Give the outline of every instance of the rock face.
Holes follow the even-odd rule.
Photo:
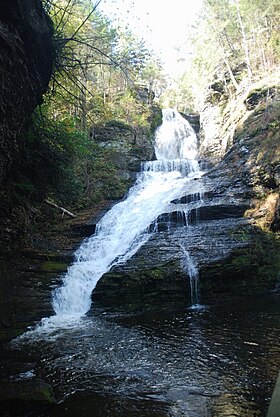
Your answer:
[[[141,168],[141,162],[154,159],[154,151],[151,131],[147,128],[143,128],[133,129],[132,127],[116,121],[112,121],[101,127],[96,127],[92,133],[93,137],[97,144],[103,148],[110,149],[113,156],[113,162],[119,169],[121,178],[135,180],[137,171],[138,173]]]
[[[0,82],[1,86],[0,107],[0,183],[2,182],[11,164],[16,158],[19,148],[18,138],[33,110],[41,101],[42,95],[46,90],[51,76],[53,59],[52,36],[52,29],[51,22],[46,15],[39,0],[2,0],[0,6]]]
[[[197,134],[199,134],[200,130],[200,115],[198,114],[185,114],[181,113],[181,114],[190,124],[196,133]]]
[[[208,188],[208,192],[202,200],[183,204],[174,204],[173,211],[158,218],[158,232],[152,234],[150,239],[126,264],[115,267],[100,279],[93,294],[94,304],[112,308],[137,311],[148,309],[162,309],[188,306],[191,301],[190,281],[186,255],[186,250],[199,271],[200,303],[212,303],[254,294],[263,294],[276,288],[278,278],[278,271],[280,267],[279,247],[275,241],[257,229],[250,219],[243,216],[250,203],[250,190],[242,196],[245,190],[238,183],[232,186],[224,182],[223,186],[209,177],[204,177],[205,184]]]

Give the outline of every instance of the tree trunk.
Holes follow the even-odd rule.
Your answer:
[[[243,48],[245,55],[246,63],[247,67],[248,77],[251,83],[252,77],[252,69],[251,65],[249,48],[245,30],[242,19],[240,11],[239,2],[239,0],[235,0],[236,9],[237,11],[237,15],[239,23],[241,30],[243,42]]]
[[[238,89],[238,84],[231,69],[230,65],[227,59],[225,58],[224,57],[224,61],[230,76],[230,78],[236,90]]]
[[[46,199],[43,201],[50,206],[55,208],[62,212],[62,218],[64,215],[65,214],[73,218],[74,218],[77,216],[64,208]]]

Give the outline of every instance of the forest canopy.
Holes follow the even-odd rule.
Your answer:
[[[152,103],[155,93],[159,96],[165,85],[165,79],[160,61],[147,47],[143,39],[139,39],[128,30],[124,31],[113,26],[109,19],[98,11],[99,0],[95,4],[88,0],[50,0],[45,2],[45,6],[53,22],[55,31],[54,41],[55,49],[55,67],[49,95],[50,99],[49,106],[52,117],[61,119],[70,116],[75,118],[79,127],[84,130],[112,119],[117,119],[132,125],[145,124],[148,116],[148,106]]]
[[[176,92],[186,91],[178,105],[182,106],[184,101],[192,99],[193,103],[197,105],[200,98],[208,87],[214,82],[221,82],[230,97],[245,88],[253,82],[276,71],[279,67],[280,59],[280,4],[278,0],[204,0],[201,12],[191,29],[188,41],[192,51],[191,60],[186,71],[177,81]],[[184,54],[180,57],[184,60]]]

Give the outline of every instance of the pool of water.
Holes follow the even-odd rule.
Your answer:
[[[231,416],[248,417],[265,416],[280,366],[280,296],[270,296],[265,298],[241,301],[169,312],[148,313],[139,315],[113,314],[94,310],[76,325],[67,329],[59,329],[47,334],[33,335],[17,340],[7,347],[3,354],[7,359],[2,373],[5,380],[26,379],[40,379],[52,385],[57,404],[34,409],[18,408],[14,415],[36,417],[147,416],[227,417]],[[18,362],[25,364],[24,372],[19,372]]]

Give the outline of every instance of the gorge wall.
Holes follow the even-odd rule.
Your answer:
[[[29,123],[30,118],[36,106],[41,103],[43,93],[47,90],[51,75],[53,66],[52,23],[46,14],[39,0],[3,0],[0,5],[0,82],[1,86],[0,105],[0,190],[2,197],[0,208],[0,224],[1,228],[0,239],[2,243],[1,248],[4,252],[11,239],[18,240],[18,235],[24,228],[26,213],[20,219],[22,210],[17,201],[13,190],[9,191],[9,173],[12,166],[16,169],[24,145],[24,133]]]
[[[200,150],[201,166],[207,170],[201,181],[201,199],[194,201],[190,189],[180,200],[172,202],[172,208],[158,219],[159,230],[126,264],[114,268],[100,279],[93,294],[94,304],[109,307],[138,309],[184,306],[190,302],[190,290],[187,273],[183,266],[184,260],[183,245],[198,267],[200,276],[201,302],[210,302],[257,293],[261,294],[276,289],[279,278],[279,243],[275,237],[279,230],[279,159],[279,85],[276,75],[252,86],[231,99],[225,93],[221,84],[213,84],[205,96],[201,111]],[[50,78],[52,67],[51,24],[42,9],[40,2],[35,0],[30,1],[13,1],[2,3],[2,19],[0,31],[3,60],[0,71],[3,93],[0,99],[1,123],[0,127],[1,137],[0,176],[3,182],[12,163],[16,163],[21,134],[33,110],[40,101]],[[113,122],[94,130],[93,138],[100,147],[110,150],[110,163],[115,164],[120,178],[129,183],[134,180],[142,160],[154,159],[152,141],[148,132],[134,131],[127,126]],[[58,281],[58,271],[65,270],[77,241],[88,234],[78,231],[83,227],[78,221],[74,224],[75,240],[73,245],[67,244],[67,257],[65,257],[65,242],[69,237],[69,230],[57,245],[52,242],[42,254],[37,266],[42,276],[46,272],[41,265],[48,259],[54,259],[47,267],[47,274],[54,273]],[[8,229],[5,219],[6,212],[2,210],[2,232]],[[92,217],[87,228],[90,233],[95,230]],[[118,189],[114,199],[123,198]],[[46,308],[50,309],[49,297]],[[53,233],[62,233],[59,228]]]
[[[51,76],[53,59],[52,36],[52,27],[51,22],[46,15],[39,0],[2,0],[0,7],[0,77],[1,86],[0,109],[0,183],[6,175],[11,164],[17,157],[19,150],[19,137],[35,107],[41,102],[42,95],[46,90]]]
[[[208,90],[202,107],[201,118],[202,129],[201,134],[201,156],[214,158],[219,162],[218,166],[226,173],[232,181],[238,180],[250,188],[252,209],[249,214],[258,220],[258,226],[265,226],[275,232],[279,231],[279,198],[280,176],[280,135],[279,131],[280,97],[279,74],[266,77],[248,87],[232,98],[228,97],[220,83],[213,84]]]

